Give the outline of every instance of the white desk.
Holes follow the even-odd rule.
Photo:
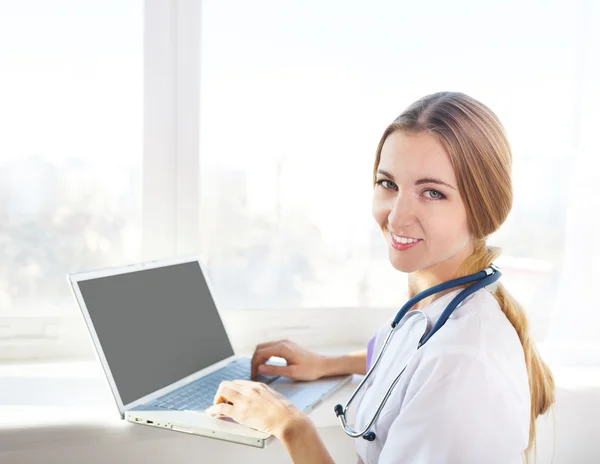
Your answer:
[[[42,365],[34,369],[21,367],[0,366],[0,464],[68,463],[102,464],[109,463],[213,463],[226,464],[259,462],[263,464],[291,462],[280,442],[275,442],[264,450],[186,434],[133,424],[120,420],[116,407],[98,365],[87,363],[78,365],[65,365],[63,369],[50,365]],[[557,383],[556,428],[556,464],[594,464],[600,461],[600,369],[571,368],[555,371]],[[356,375],[353,381],[320,405],[310,416],[317,426],[336,463],[355,463],[354,441],[343,433],[333,412],[333,405],[345,402],[360,378]],[[554,434],[553,419],[549,416],[538,420],[538,464],[551,463]]]
[[[120,419],[118,411],[98,365],[91,363],[80,363],[76,365],[41,365],[35,368],[2,366],[0,372],[0,463],[28,464],[37,463],[136,463],[172,462],[181,463],[273,463],[291,462],[283,446],[276,440],[264,450],[192,435],[133,424]],[[356,375],[353,381],[316,408],[310,415],[337,462],[356,462],[352,440],[344,434],[333,411],[334,405],[347,399],[361,378]]]

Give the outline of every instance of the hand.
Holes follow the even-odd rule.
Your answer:
[[[324,357],[307,350],[288,340],[280,340],[261,344],[257,346],[251,362],[251,378],[255,378],[258,372],[264,375],[271,376],[284,376],[291,379],[296,380],[310,381],[315,380],[323,376]],[[287,362],[287,366],[273,366],[264,364],[271,356],[283,357]]]
[[[271,434],[280,439],[294,427],[301,427],[308,421],[307,417],[292,403],[288,399],[265,384],[246,380],[237,380],[233,381],[222,381],[216,393],[213,406],[207,409],[206,413],[214,417],[223,416],[230,417],[240,424],[267,433]]]

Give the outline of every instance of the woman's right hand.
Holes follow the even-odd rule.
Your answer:
[[[324,363],[325,357],[312,352],[288,340],[281,340],[260,344],[256,348],[251,363],[251,378],[255,378],[258,373],[268,376],[283,376],[295,380],[309,381],[316,380],[325,375],[324,368]],[[272,356],[284,358],[287,362],[287,366],[277,366],[265,364]]]

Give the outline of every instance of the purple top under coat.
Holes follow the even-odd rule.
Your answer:
[[[376,335],[373,335],[369,340],[367,346],[367,353],[366,368],[367,373],[371,365],[373,354],[374,347],[376,339]]]

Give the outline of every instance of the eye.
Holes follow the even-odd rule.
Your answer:
[[[397,187],[395,183],[389,180],[385,179],[381,179],[376,182],[377,185],[381,185],[384,188],[388,190],[397,190]]]
[[[430,193],[431,195],[427,197],[430,198],[432,200],[441,200],[446,198],[445,195],[440,192],[436,190],[430,189],[423,191],[424,195],[426,193]]]

